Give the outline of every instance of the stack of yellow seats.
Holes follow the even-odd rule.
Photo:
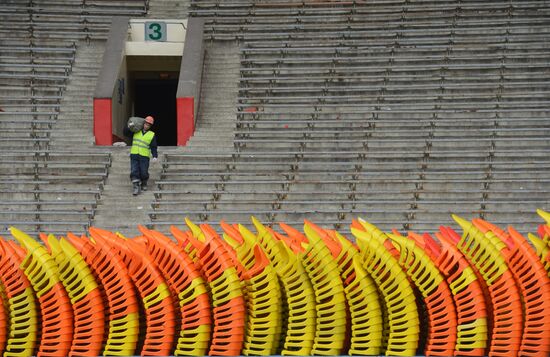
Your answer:
[[[387,241],[387,236],[372,224],[361,220],[358,225],[352,226],[352,234],[356,237],[364,267],[374,280],[383,297],[388,320],[388,325],[385,335],[387,339],[386,355],[407,356],[415,355],[419,342],[420,324],[418,310],[413,288],[409,282],[407,276],[403,271],[396,260],[384,246],[382,242]]]
[[[312,227],[306,224],[303,229],[309,241],[306,249],[300,256],[306,269],[306,271],[311,281],[316,301],[316,333],[312,353],[316,355],[338,355],[342,353],[347,332],[347,314],[346,301],[343,284],[340,278],[338,266],[333,259],[330,251]]]
[[[135,290],[126,266],[114,248],[95,243],[85,237],[80,238],[68,233],[67,238],[80,253],[90,268],[101,288],[105,299],[104,304],[109,308],[105,311],[108,322],[105,345],[103,351],[103,355],[123,356],[135,354],[139,336],[139,305]],[[91,232],[96,232],[97,228],[90,228]]]

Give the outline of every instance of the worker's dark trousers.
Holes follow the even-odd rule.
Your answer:
[[[142,156],[137,154],[131,154],[130,156],[131,168],[130,177],[133,182],[138,180],[142,182],[149,180],[149,174],[148,172],[150,160],[149,157]]]

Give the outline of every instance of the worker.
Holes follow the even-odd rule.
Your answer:
[[[130,152],[131,171],[130,176],[133,187],[132,195],[136,196],[142,191],[147,191],[148,187],[150,156],[154,164],[158,159],[157,145],[155,133],[150,130],[154,122],[154,118],[151,116],[147,116],[144,121],[142,130],[140,130],[134,133],[129,127],[124,127],[124,135],[132,138],[132,144]]]

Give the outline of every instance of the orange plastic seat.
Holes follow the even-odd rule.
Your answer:
[[[498,243],[502,244],[497,237],[486,236],[471,223],[453,214],[453,217],[466,233],[456,242],[457,247],[462,251],[472,264],[476,266],[487,283],[493,308],[494,324],[491,331],[491,342],[489,354],[493,356],[500,356],[504,357],[517,355],[520,348],[523,323],[523,315],[521,297],[513,276],[498,248]]]
[[[103,344],[105,315],[105,309],[100,291],[89,267],[76,249],[66,239],[57,240],[53,235],[47,236],[41,233],[40,237],[49,249],[51,255],[57,263],[59,276],[63,285],[68,293],[73,309],[74,319],[73,339],[69,356],[96,356],[101,353]]]
[[[93,274],[101,289],[101,294],[105,296],[106,314],[106,335],[103,353],[107,355],[131,355],[135,353],[138,337],[139,321],[138,317],[139,307],[133,284],[125,265],[114,249],[100,244],[94,244],[87,239],[68,234],[67,239],[80,253],[91,269]]]
[[[187,354],[193,350],[193,354],[205,355],[208,347],[203,344],[199,346],[194,343],[199,339],[203,341],[210,341],[211,311],[206,284],[198,268],[187,254],[167,237],[158,232],[139,226],[140,231],[144,235],[142,244],[155,261],[158,268],[162,274],[171,290],[178,314],[176,329],[179,333],[176,343],[175,354],[185,350]]]
[[[550,355],[550,317],[543,307],[550,298],[550,281],[542,264],[523,236],[516,231],[513,227],[509,227],[507,232],[492,224],[477,218],[473,223],[485,234],[495,234],[505,245],[500,249],[521,291],[524,308],[524,321],[522,339],[519,354],[523,356],[545,356]]]
[[[18,355],[31,355],[35,353],[35,349],[38,342],[38,317],[39,313],[36,299],[29,281],[19,267],[22,260],[13,245],[9,244],[0,235],[0,297],[4,297],[1,291],[3,286],[7,307],[0,301],[0,354],[5,352],[4,356],[8,357]]]
[[[487,315],[485,298],[477,277],[464,257],[455,246],[446,240],[440,233],[436,233],[441,246],[428,234],[420,235],[410,232],[409,237],[415,241],[428,255],[445,278],[449,286],[456,309],[457,322],[457,335],[454,355],[484,356],[488,338],[486,324],[480,327],[476,326],[477,321],[486,321]]]
[[[127,265],[129,274],[139,294],[142,306],[145,312],[145,334],[141,351],[141,355],[169,355],[173,349],[176,321],[174,303],[172,296],[167,285],[153,260],[142,246],[131,240],[123,239],[115,235],[103,232],[103,234],[92,234],[93,238],[100,244],[109,245],[117,250]]]
[[[401,266],[420,293],[426,309],[428,326],[427,327],[428,331],[425,350],[425,354],[431,356],[448,356],[454,353],[457,331],[456,312],[451,292],[444,278],[433,262],[429,257],[415,242],[415,240],[392,234],[387,234],[393,245],[392,249],[396,248],[399,254],[398,261]]]

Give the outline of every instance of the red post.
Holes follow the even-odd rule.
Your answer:
[[[102,146],[109,146],[113,144],[112,131],[112,99],[108,98],[94,98],[93,105],[94,115],[94,121],[93,130],[95,138],[95,144]]]
[[[185,146],[190,137],[193,135],[195,127],[194,122],[195,122],[194,113],[194,97],[183,97],[179,98],[176,98],[177,110],[177,146]]]

